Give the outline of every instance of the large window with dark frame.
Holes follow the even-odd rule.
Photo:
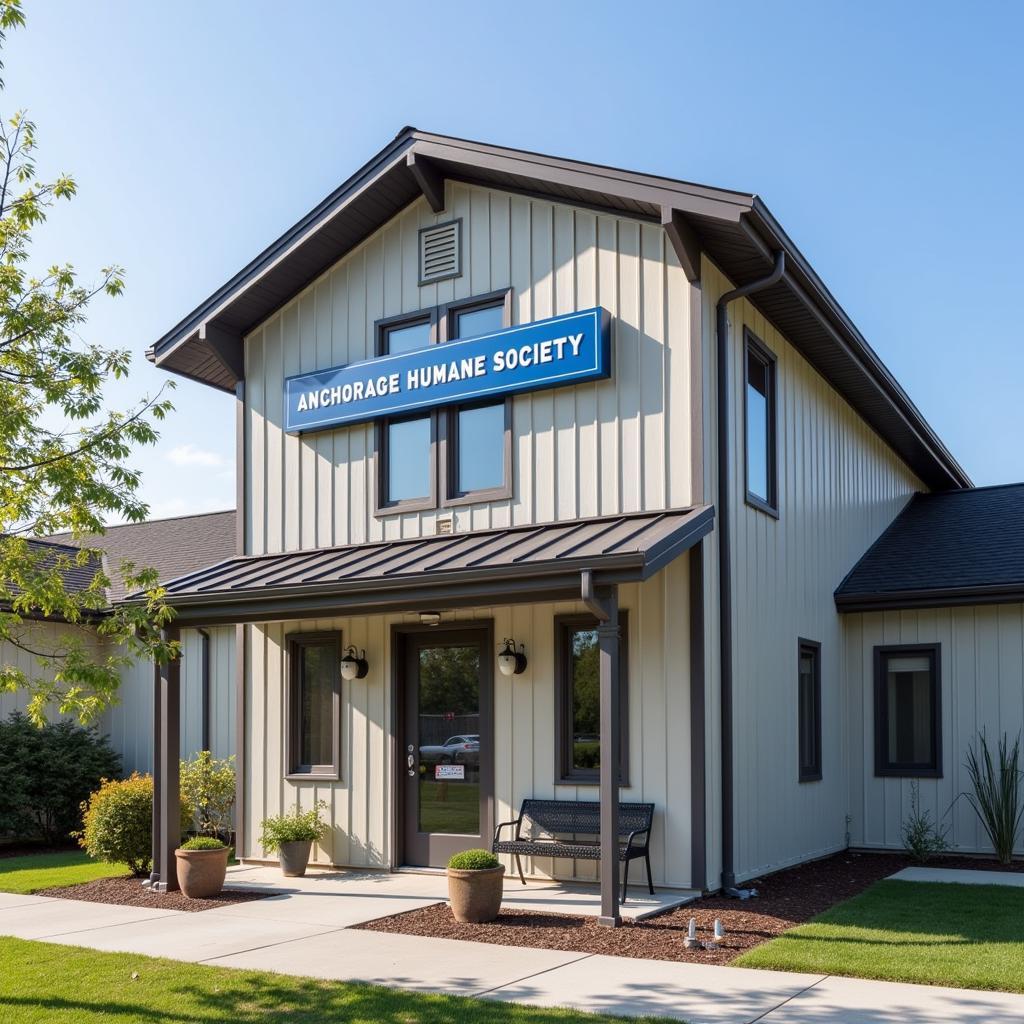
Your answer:
[[[294,633],[288,637],[287,648],[289,662],[288,689],[287,771],[290,778],[340,778],[341,713],[340,674],[341,638],[339,633]]]
[[[377,512],[412,511],[505,497],[511,493],[511,401],[506,398],[465,404],[444,410],[382,421],[376,429],[378,475]],[[508,291],[504,291],[377,323],[377,355],[406,353],[433,344],[480,336],[509,326]]]
[[[600,655],[596,618],[586,615],[566,615],[555,618],[556,694],[556,781],[574,784],[595,784],[599,782],[600,758]],[[620,694],[620,740],[619,761],[620,783],[628,786],[628,619],[627,613],[619,612],[621,640],[619,666]]]
[[[774,515],[778,514],[776,412],[776,362],[773,353],[748,331],[744,335],[744,406],[746,499],[748,504]]]
[[[798,718],[799,782],[821,781],[822,774],[821,671],[821,648],[818,642],[800,639],[798,646]]]
[[[876,775],[940,777],[942,773],[941,745],[940,650],[938,644],[875,647],[875,691]]]

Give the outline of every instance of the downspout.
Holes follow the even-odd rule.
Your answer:
[[[729,384],[728,345],[729,330],[728,307],[730,303],[776,284],[785,273],[785,252],[780,250],[775,253],[773,270],[769,275],[721,295],[716,308],[717,360],[716,383],[717,405],[717,503],[719,570],[720,711],[721,717],[722,796],[722,888],[735,886],[734,837],[733,718],[732,555],[731,485]]]

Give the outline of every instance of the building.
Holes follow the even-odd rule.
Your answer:
[[[1021,662],[1023,571],[1001,590],[981,571],[975,590],[919,564],[934,554],[929,530],[968,506],[983,523],[996,491],[970,490],[970,481],[759,197],[405,129],[345,183],[152,346],[153,363],[236,396],[239,519],[236,556],[169,584],[181,628],[235,627],[239,773],[238,844],[242,857],[261,860],[260,819],[322,798],[329,805],[330,836],[315,852],[319,863],[382,868],[443,864],[453,849],[489,844],[494,823],[514,818],[524,797],[601,800],[603,918],[616,921],[615,795],[656,805],[651,847],[655,885],[713,889],[849,846],[896,846],[912,780],[936,812],[963,786],[959,765],[976,730],[1016,732],[1024,718]],[[159,770],[164,827],[156,842],[160,884],[173,886],[174,762]],[[163,671],[158,711],[166,750],[178,747],[179,668]],[[533,859],[529,872],[593,879],[596,863]],[[983,838],[959,805],[953,841],[963,850],[984,849]],[[884,545],[902,551],[903,579]],[[1022,525],[1011,506],[1001,524]]]
[[[126,597],[118,568],[123,560],[156,569],[161,580],[168,580],[232,555],[235,543],[235,512],[225,511],[109,526],[103,536],[85,536],[80,544],[103,551],[103,565],[88,565],[70,569],[64,582],[69,589],[87,587],[98,569],[103,568],[113,584],[106,594],[111,604]],[[182,630],[182,715],[180,735],[180,755],[186,759],[206,748],[222,759],[234,754],[234,632],[229,626],[207,630]],[[117,703],[107,709],[96,724],[100,732],[108,735],[114,749],[120,754],[125,772],[154,770],[153,741],[154,668],[151,664],[136,661],[122,671]],[[77,625],[49,620],[25,622],[26,647],[43,653],[57,648],[68,632],[84,633],[97,645],[104,643],[88,623]],[[47,671],[34,654],[6,642],[0,645],[0,664],[15,664],[31,677]],[[22,691],[0,694],[0,719],[26,707],[27,695]],[[77,547],[71,535],[57,535],[35,542],[59,550]]]

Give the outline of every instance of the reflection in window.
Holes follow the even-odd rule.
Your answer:
[[[429,321],[386,328],[384,335],[384,349],[387,354],[399,354],[425,348],[431,343],[431,325]]]
[[[431,416],[424,416],[415,418],[389,422],[386,426],[387,436],[387,502],[394,502],[429,497],[431,493]]]
[[[464,494],[468,492],[502,487],[505,482],[505,402],[501,401],[493,404],[462,409],[457,412],[457,425],[458,437],[457,492]]]
[[[746,350],[746,379],[745,402],[746,437],[746,486],[749,495],[771,507],[776,508],[775,477],[775,366],[769,356],[753,346],[748,339]]]
[[[338,634],[293,634],[288,641],[290,667],[288,680],[289,728],[287,734],[287,764],[289,773],[338,777],[340,758],[339,690],[340,686],[339,649],[340,640]]]
[[[504,305],[500,304],[462,312],[457,315],[457,321],[453,338],[465,339],[491,333],[500,330],[504,327]]]
[[[882,657],[882,678],[885,706],[884,755],[886,768],[911,770],[917,768],[934,769],[936,765],[936,750],[935,677],[933,656],[923,652],[919,654],[905,654],[885,653]]]

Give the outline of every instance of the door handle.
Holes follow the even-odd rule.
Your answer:
[[[407,757],[407,764],[410,769],[413,768],[415,762],[414,755],[410,753]]]

